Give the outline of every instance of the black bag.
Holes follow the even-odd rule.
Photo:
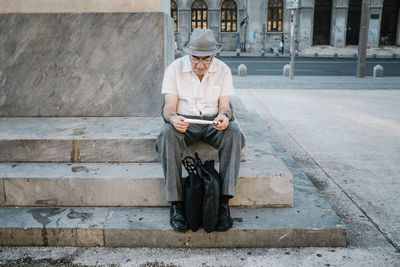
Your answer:
[[[191,157],[185,157],[182,162],[189,175],[185,182],[184,187],[184,209],[185,217],[191,230],[195,232],[202,226],[203,216],[203,206],[204,192],[203,179],[199,175],[197,165],[198,167],[199,163],[195,161],[195,159]]]
[[[192,231],[197,231],[202,226],[207,233],[214,231],[217,226],[218,220],[219,204],[221,179],[219,174],[215,169],[213,160],[202,163],[197,153],[195,153],[195,158],[189,157],[185,157],[182,163],[188,172],[189,176],[186,180],[184,186],[184,198],[185,202],[184,205],[185,217]]]
[[[203,227],[206,232],[209,233],[216,230],[217,224],[218,223],[219,205],[221,179],[219,173],[215,170],[214,165],[214,161],[210,160],[198,167],[198,171],[203,180],[204,188],[203,213]]]

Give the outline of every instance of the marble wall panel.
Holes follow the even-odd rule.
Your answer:
[[[44,13],[77,12],[147,12],[162,11],[169,15],[170,9],[170,2],[163,0],[148,0],[144,1],[130,0],[114,0],[112,1],[106,0],[84,1],[78,0],[0,0],[0,12],[21,13],[35,13],[33,12]]]
[[[164,69],[172,59],[172,38],[170,28],[170,20],[164,12],[155,13],[74,13],[52,14],[0,14],[0,83],[0,116],[160,116],[162,101],[160,92]]]

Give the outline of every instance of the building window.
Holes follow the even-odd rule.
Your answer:
[[[225,0],[222,5],[221,8],[221,31],[224,32],[236,32],[237,30],[237,6],[234,0]]]
[[[193,2],[191,9],[191,23],[192,31],[196,28],[207,29],[207,5],[205,1],[199,0],[197,0]]]
[[[175,1],[171,0],[171,17],[173,18],[174,22],[174,32],[177,32],[178,30],[178,10],[177,5]]]
[[[283,16],[283,5],[282,0],[269,0],[268,7],[268,32],[282,32]]]

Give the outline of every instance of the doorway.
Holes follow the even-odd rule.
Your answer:
[[[398,20],[400,1],[398,0],[384,0],[383,7],[381,24],[379,44],[382,45],[395,45],[396,43],[396,36]]]
[[[349,3],[348,13],[347,20],[346,42],[346,45],[358,45],[359,39],[360,24],[361,16],[361,5],[362,0],[350,0]]]
[[[315,0],[314,14],[313,45],[330,45],[330,34],[331,20],[331,16],[332,0]]]

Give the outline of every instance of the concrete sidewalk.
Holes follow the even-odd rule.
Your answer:
[[[399,84],[392,83],[393,90],[344,90],[337,81],[337,90],[316,90],[320,83],[317,78],[310,78],[310,83],[315,82],[314,90],[255,90],[249,89],[237,90],[241,99],[249,109],[254,109],[272,129],[282,144],[294,158],[296,162],[322,193],[348,227],[348,249],[339,249],[348,254],[349,258],[357,257],[357,253],[365,253],[365,259],[357,263],[350,259],[333,265],[342,265],[395,266],[400,264],[400,209],[398,204],[400,200],[400,111],[398,107],[400,96]],[[387,255],[384,260],[378,257],[383,254]],[[378,89],[379,84],[373,84]]]
[[[83,266],[257,266],[400,266],[400,209],[399,205],[400,179],[400,80],[392,77],[375,80],[371,78],[358,79],[351,77],[296,77],[292,80],[276,76],[258,77],[234,77],[235,81],[236,93],[248,109],[256,111],[263,119],[259,123],[267,125],[296,162],[298,171],[307,175],[320,191],[348,227],[348,246],[343,248],[227,249],[174,249],[118,248],[0,247],[0,266]],[[259,89],[251,88],[252,82],[258,82]]]

